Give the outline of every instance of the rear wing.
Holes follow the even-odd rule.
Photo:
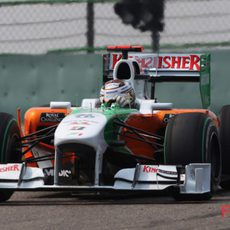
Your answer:
[[[104,60],[104,82],[110,80],[114,78],[114,71],[119,72],[113,68],[115,68],[117,63],[124,59],[130,60],[138,64],[138,69],[134,65],[135,73],[134,80],[142,80],[152,82],[195,82],[200,82],[200,89],[201,97],[203,108],[208,108],[210,105],[210,54],[180,53],[163,53],[165,54],[148,53],[136,52],[129,52],[127,55],[127,48],[125,51],[125,59],[121,49],[113,49],[111,53],[104,54],[103,58]],[[125,76],[124,79],[128,79]]]

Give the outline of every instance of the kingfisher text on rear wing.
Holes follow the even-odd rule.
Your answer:
[[[160,55],[154,54],[145,54],[139,53],[135,54],[133,53],[128,56],[129,59],[135,59],[138,63],[142,71],[153,68],[160,70],[166,70],[189,71],[200,71],[200,54],[158,54]],[[106,58],[109,58],[109,68],[111,71],[114,67],[117,61],[118,61],[122,58],[122,54],[112,53]]]

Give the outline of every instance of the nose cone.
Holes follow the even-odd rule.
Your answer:
[[[103,114],[99,113],[94,113],[90,112],[92,113],[78,113],[72,114],[64,118],[57,128],[55,132],[55,146],[66,143],[79,143],[88,145],[94,147],[96,150],[99,145],[106,145],[106,142],[104,140],[104,128],[106,124],[107,120],[105,116]]]

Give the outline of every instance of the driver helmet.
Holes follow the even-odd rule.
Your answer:
[[[103,103],[107,103],[110,105],[114,102],[118,104],[122,107],[129,106],[133,106],[135,101],[135,94],[130,82],[118,80],[119,79],[115,80],[111,80],[105,83],[104,86],[102,86],[100,93],[100,102]]]

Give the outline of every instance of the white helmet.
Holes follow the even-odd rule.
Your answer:
[[[135,98],[135,94],[133,89],[130,83],[128,82],[124,82],[120,80],[111,80],[107,82],[106,82],[104,86],[101,88],[100,95],[100,99],[101,103],[110,103],[114,102],[118,103],[121,107],[130,106],[131,106],[134,104]]]

